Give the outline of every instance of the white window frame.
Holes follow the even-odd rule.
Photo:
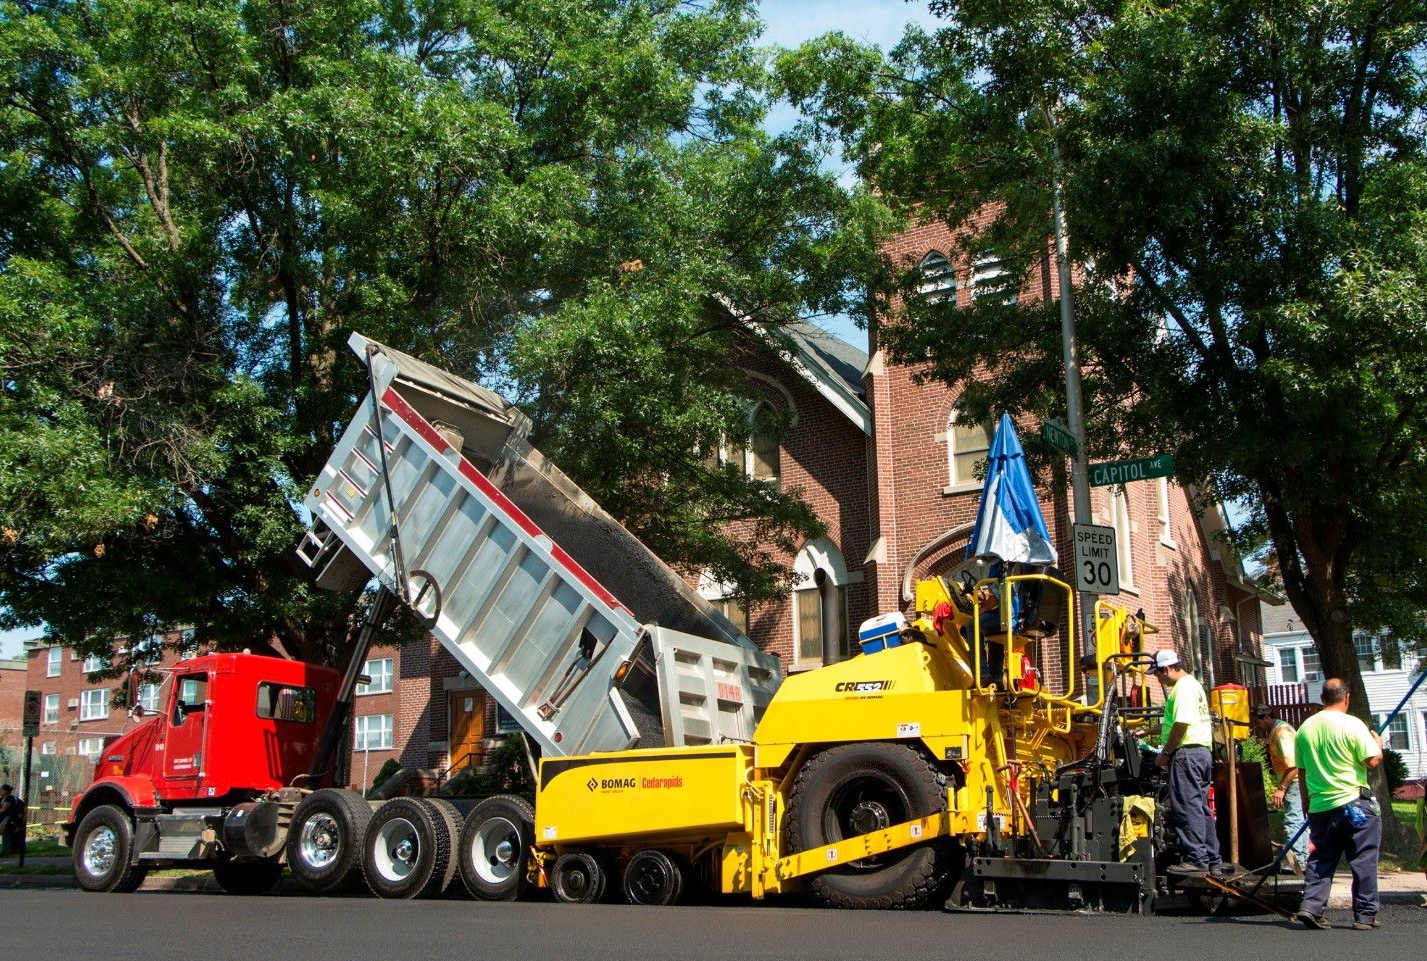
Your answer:
[[[93,762],[97,761],[105,746],[105,739],[101,736],[87,736],[79,739],[76,744],[76,756],[87,757]]]
[[[1298,651],[1295,647],[1282,646],[1276,649],[1278,657],[1277,668],[1279,683],[1301,683],[1300,679],[1302,672],[1299,662]],[[1285,661],[1291,662],[1291,667],[1294,677],[1289,679],[1284,675]]]
[[[62,669],[62,649],[59,647],[50,647],[47,652],[46,677],[57,677],[61,675]]]
[[[43,721],[47,724],[54,724],[59,723],[61,694],[57,693],[52,693],[44,695],[44,710]]]
[[[981,485],[982,481],[976,477],[976,470],[987,461],[995,430],[989,422],[977,425],[985,433],[985,446],[959,448],[958,442],[957,421],[962,416],[959,406],[953,408],[948,418],[945,436],[947,455],[947,476],[948,482],[943,492],[947,494],[975,489]],[[967,476],[962,478],[959,469],[958,454],[980,454],[978,458],[974,460]]]
[[[97,688],[80,691],[80,708],[79,721],[85,721],[106,719],[109,714],[109,691],[104,688]]]
[[[1385,747],[1400,753],[1412,753],[1413,736],[1407,713],[1400,712],[1393,718],[1393,722],[1383,733]],[[1387,714],[1383,713],[1374,713],[1374,728],[1381,725],[1386,720]],[[1397,724],[1401,724],[1402,744],[1398,743],[1392,727]]]
[[[1355,655],[1361,674],[1376,673],[1381,670],[1379,657],[1380,643],[1378,637],[1370,632],[1362,631],[1354,631],[1352,637]],[[1366,655],[1360,644],[1365,644],[1367,648]]]
[[[362,673],[372,679],[372,684],[358,684],[355,693],[359,696],[371,694],[390,693],[394,688],[394,657],[389,657],[370,659],[364,663]]]
[[[146,713],[157,714],[158,710],[160,683],[143,683],[138,686],[136,700],[137,706],[141,707]]]
[[[87,655],[83,661],[82,670],[86,675],[99,672],[108,669],[107,659],[100,655]]]
[[[939,251],[934,250],[927,253],[922,259],[918,268],[920,276],[917,293],[924,302],[933,304],[947,302],[954,308],[956,304],[957,290],[957,282],[954,268],[949,259]]]
[[[41,742],[40,751],[41,756],[51,756],[57,754],[57,742],[52,740]]]
[[[1111,525],[1116,533],[1117,560],[1119,569],[1119,582],[1122,591],[1136,591],[1133,558],[1133,524],[1130,514],[1127,490],[1123,484],[1110,488],[1110,505]]]
[[[394,741],[394,716],[390,714],[372,714],[370,715],[357,715],[354,719],[353,729],[354,737],[354,751],[365,752],[392,749]]]
[[[1169,478],[1157,478],[1157,520],[1159,528],[1159,540],[1162,546],[1176,550],[1179,546],[1173,537],[1169,492]]]

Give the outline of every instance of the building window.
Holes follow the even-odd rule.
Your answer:
[[[754,402],[748,411],[748,436],[743,438],[724,438],[718,449],[705,458],[706,463],[712,468],[722,465],[732,466],[748,477],[775,482],[780,478],[781,468],[780,450],[781,430],[781,418],[777,411],[765,402]]]
[[[1319,681],[1323,680],[1323,676],[1320,657],[1316,649],[1311,646],[1299,648],[1301,653],[1303,672],[1303,680],[1306,682]]]
[[[85,737],[78,740],[76,752],[79,756],[87,757],[89,761],[96,763],[104,747],[104,737]]]
[[[1112,525],[1116,533],[1116,544],[1120,583],[1122,588],[1134,588],[1131,532],[1132,530],[1127,493],[1123,486],[1112,488],[1110,501]]]
[[[1296,648],[1283,647],[1278,649],[1280,683],[1297,683],[1299,679],[1298,661]]]
[[[794,636],[794,667],[803,669],[816,667],[848,658],[851,650],[851,629],[849,624],[846,568],[840,551],[826,538],[819,538],[804,547],[795,559],[794,570],[798,585],[793,594]]]
[[[150,636],[139,641],[132,645],[130,653],[132,663],[136,665],[151,665],[159,663],[162,657],[163,649],[163,642],[160,637]]]
[[[745,600],[733,597],[710,599],[710,604],[720,613],[724,615],[741,633],[747,636],[750,631],[750,622],[747,604]]]
[[[1373,635],[1361,632],[1356,632],[1353,637],[1353,642],[1361,673],[1373,673],[1376,668],[1376,644]]]
[[[920,280],[917,290],[922,300],[927,303],[936,303],[949,302],[954,308],[956,301],[956,283],[954,271],[948,259],[939,252],[934,251],[927,254],[919,264]]]
[[[370,684],[359,684],[356,689],[356,695],[386,693],[393,690],[393,677],[394,659],[389,657],[365,661],[362,673],[370,678]]]
[[[53,741],[44,741],[41,745],[41,755],[55,755],[57,752],[57,742]]]
[[[108,717],[108,691],[104,689],[89,689],[81,692],[80,705],[80,721],[103,719]]]
[[[1002,260],[993,252],[984,252],[976,257],[972,263],[971,282],[972,294],[978,299],[989,299],[996,303],[1007,305],[1012,305],[1017,302],[1018,292],[1013,285],[1014,281]]]
[[[1172,536],[1169,495],[1169,483],[1168,478],[1158,478],[1157,483],[1157,520],[1159,528],[1159,539],[1162,544],[1170,548],[1178,547]]]
[[[56,693],[45,695],[44,704],[44,723],[49,724],[58,723],[59,719],[60,705],[60,695]]]
[[[1189,670],[1198,677],[1202,676],[1202,659],[1199,641],[1200,633],[1200,621],[1197,597],[1193,590],[1188,590],[1185,596],[1184,620],[1185,632],[1185,645],[1190,666]]]
[[[60,676],[62,668],[62,650],[58,647],[52,647],[47,650],[46,677],[55,677]]]
[[[392,748],[393,740],[393,714],[359,716],[355,717],[354,732],[355,736],[354,751],[388,750]]]
[[[82,668],[84,673],[89,674],[100,672],[108,668],[107,658],[97,655],[88,655],[84,660]]]
[[[1411,742],[1407,717],[1404,713],[1400,712],[1393,717],[1384,733],[1384,747],[1401,752],[1411,750]],[[1380,726],[1386,718],[1386,714],[1375,714],[1376,726]]]
[[[977,472],[983,470],[989,454],[992,433],[990,422],[976,422],[962,415],[954,408],[949,419],[947,431],[948,443],[948,467],[949,479],[948,490],[978,484]]]
[[[1402,643],[1395,635],[1387,634],[1380,637],[1380,649],[1382,657],[1382,666],[1384,671],[1397,671],[1402,669]]]
[[[146,683],[139,686],[136,703],[145,713],[154,714],[158,713],[159,684]]]
[[[198,646],[193,629],[186,629],[181,631],[177,649],[178,653],[180,659],[188,659],[197,656],[198,652]]]

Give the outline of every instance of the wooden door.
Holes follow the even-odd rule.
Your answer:
[[[449,692],[449,714],[450,723],[449,748],[452,773],[470,766],[480,766],[483,762],[483,744],[485,733],[486,693],[478,689],[470,689]]]

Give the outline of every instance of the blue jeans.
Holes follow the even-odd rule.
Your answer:
[[[1305,819],[1300,789],[1297,782],[1290,784],[1284,795],[1283,820],[1286,836],[1286,842],[1292,840],[1304,823]],[[1309,835],[1307,831],[1303,831],[1290,849],[1296,858],[1300,871],[1305,868],[1307,860]]]
[[[1185,860],[1206,871],[1215,868],[1220,860],[1216,826],[1208,805],[1208,793],[1212,778],[1212,755],[1207,747],[1180,747],[1171,755],[1168,769],[1169,805],[1166,822],[1173,829],[1175,840]]]
[[[1370,811],[1367,801],[1355,801],[1349,805],[1308,815],[1309,829],[1313,848],[1307,860],[1301,909],[1315,916],[1321,915],[1331,894],[1332,877],[1341,858],[1346,855],[1352,874],[1353,913],[1355,921],[1368,921],[1375,917],[1379,909],[1378,884],[1378,860],[1382,828],[1381,818]],[[1363,823],[1354,825],[1355,816]]]

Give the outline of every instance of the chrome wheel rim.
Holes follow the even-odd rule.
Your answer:
[[[299,838],[299,846],[300,856],[306,864],[316,868],[323,868],[333,863],[337,858],[340,847],[340,827],[336,819],[329,814],[322,812],[315,815],[306,821],[302,826]]]
[[[106,825],[95,829],[86,840],[83,855],[83,860],[87,873],[99,878],[112,872],[116,862],[117,838],[115,831]]]

